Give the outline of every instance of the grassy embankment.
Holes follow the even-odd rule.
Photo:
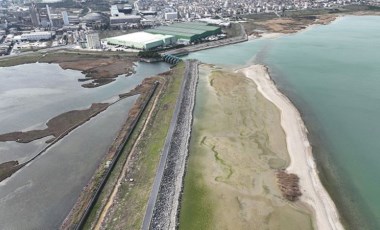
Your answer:
[[[143,218],[145,214],[146,205],[154,179],[156,170],[160,157],[161,150],[164,144],[166,136],[168,130],[183,77],[184,69],[184,63],[179,63],[171,72],[171,74],[165,76],[166,81],[163,85],[163,91],[145,132],[137,145],[135,151],[131,154],[130,151],[142,127],[152,103],[148,107],[138,125],[138,127],[126,145],[124,152],[112,173],[101,195],[86,224],[85,229],[89,229],[94,225],[102,207],[104,206],[106,200],[118,178],[119,174],[123,167],[123,163],[128,156],[133,153],[130,164],[132,166],[128,169],[126,177],[117,194],[115,201],[108,214],[105,223],[106,229],[140,229]],[[133,177],[133,182],[129,181]]]
[[[311,213],[299,202],[291,203],[283,198],[277,185],[275,173],[277,169],[283,169],[288,165],[289,159],[286,146],[285,135],[280,124],[280,113],[278,109],[258,92],[254,83],[242,75],[229,72],[216,71],[202,65],[197,95],[197,102],[195,108],[195,116],[190,146],[190,152],[180,215],[180,229],[289,229],[312,229]],[[207,71],[213,71],[210,76]]]

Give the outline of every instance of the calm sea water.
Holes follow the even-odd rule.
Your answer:
[[[380,229],[380,138],[380,17],[374,16],[348,16],[339,19],[327,26],[316,26],[296,34],[284,36],[276,39],[260,39],[244,43],[191,54],[189,58],[196,58],[206,62],[236,68],[247,65],[253,62],[268,65],[272,76],[280,88],[295,104],[302,114],[310,133],[310,139],[313,144],[313,152],[319,166],[321,178],[336,203],[343,218],[343,222],[351,229]]]
[[[109,108],[73,131],[58,142],[42,155],[9,178],[0,183],[0,229],[58,229],[60,225],[74,204],[83,187],[87,184],[128,115],[129,110],[138,96],[134,96],[123,100]],[[83,89],[77,79],[84,77],[79,71],[63,70],[56,64],[41,64],[37,63],[4,68],[0,68],[0,133],[22,130],[29,130],[43,128],[48,120],[57,115],[70,110],[88,108],[93,102],[111,101],[121,93],[125,93],[132,89],[145,78],[168,70],[169,66],[164,63],[152,64],[152,65],[141,63],[136,67],[136,74],[128,77],[120,76],[115,82],[93,89]],[[30,158],[47,144],[43,142],[50,137],[25,144],[10,142],[0,142],[0,163],[14,159],[23,162]]]

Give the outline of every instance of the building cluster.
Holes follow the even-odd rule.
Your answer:
[[[357,4],[370,3],[366,0],[206,0],[208,1],[200,0],[140,0],[135,3],[139,9],[147,9],[154,10],[163,14],[174,11],[178,18],[188,20],[214,17],[229,18],[243,17],[248,14],[269,13],[273,12],[275,13],[290,10],[299,10],[317,8],[331,8],[351,4]],[[374,0],[371,2],[375,2],[378,0]]]
[[[108,46],[116,46],[125,48],[129,48],[145,50],[149,50],[168,47],[178,44],[187,44],[199,42],[212,38],[217,38],[222,32],[220,27],[206,25],[206,24],[198,22],[184,22],[182,23],[175,23],[170,25],[160,26],[156,28],[152,29],[145,30],[144,32],[140,32],[132,33],[114,37],[108,38],[104,40],[104,44]]]
[[[44,0],[40,1],[28,0],[15,1],[7,0],[0,0],[0,55],[15,53],[22,49],[28,50],[38,43],[39,48],[43,43],[47,47],[66,45],[77,46],[82,48],[101,49],[102,44],[96,31],[103,30],[142,30],[151,29],[146,33],[155,34],[161,34],[165,36],[174,36],[178,42],[193,42],[193,39],[184,39],[186,33],[191,34],[194,28],[176,28],[176,34],[165,26],[176,25],[180,22],[189,22],[196,21],[219,26],[228,26],[231,20],[243,18],[248,14],[276,13],[288,10],[297,10],[313,8],[331,8],[348,4],[366,4],[378,6],[379,0],[244,0],[138,0],[131,2],[124,0],[95,1],[87,0],[66,1],[62,0]],[[148,39],[153,38],[141,32],[142,39]],[[182,37],[178,36],[179,32],[184,33]]]

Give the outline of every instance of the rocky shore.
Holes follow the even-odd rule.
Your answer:
[[[164,164],[160,164],[154,186],[153,187],[150,201],[153,200],[152,197],[157,196],[153,211],[150,217],[149,202],[147,213],[144,220],[143,229],[175,229],[178,223],[177,214],[179,209],[180,197],[182,190],[183,180],[188,152],[188,147],[190,138],[192,122],[192,116],[195,100],[195,96],[198,77],[198,61],[188,61],[184,77],[184,83],[182,91],[182,95],[177,102],[176,109],[173,119],[174,122],[170,128],[162,155],[161,161],[164,161]],[[156,184],[159,184],[159,191],[157,188]],[[162,178],[160,178],[160,170],[162,174]]]

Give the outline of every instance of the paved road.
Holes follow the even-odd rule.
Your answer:
[[[180,96],[177,100],[174,113],[171,122],[167,135],[164,147],[161,154],[161,158],[159,164],[154,182],[152,188],[151,194],[147,206],[146,213],[143,220],[142,229],[145,230],[151,229],[151,224],[160,190],[160,186],[163,180],[164,172],[167,167],[168,155],[171,149],[173,140],[173,135],[177,127],[179,120],[179,116],[181,109],[182,104],[185,93],[186,93],[185,88],[187,82],[191,77],[192,74],[194,74],[194,65],[197,65],[197,63],[193,61],[186,61],[186,67],[180,91]]]

